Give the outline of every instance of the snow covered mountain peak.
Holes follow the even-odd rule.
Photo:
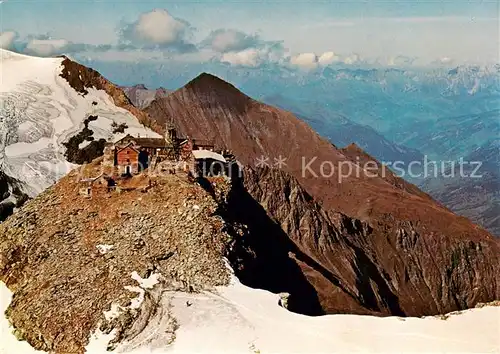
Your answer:
[[[38,58],[1,50],[0,85],[0,170],[13,179],[19,181],[23,192],[32,197],[39,193],[66,174],[74,165],[65,155],[66,149],[64,145],[71,137],[76,135],[84,128],[86,119],[90,116],[98,117],[87,124],[92,133],[92,142],[100,139],[111,140],[118,134],[128,133],[134,135],[158,137],[159,135],[143,125],[146,116],[130,104],[124,93],[94,70],[82,66],[65,57],[51,58]],[[125,127],[123,131],[117,131],[116,126]],[[81,149],[91,141],[80,144]],[[0,201],[9,197],[0,196]]]

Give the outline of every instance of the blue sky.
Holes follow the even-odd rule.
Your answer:
[[[335,62],[341,62],[350,65],[366,61],[387,65],[426,64],[490,63],[498,61],[499,42],[498,27],[499,6],[497,1],[208,1],[105,1],[77,0],[53,1],[6,0],[0,5],[1,17],[1,46],[36,55],[54,55],[63,52],[82,57],[107,61],[168,60],[199,62],[216,59],[234,65],[255,67],[269,61],[284,63],[308,70]]]

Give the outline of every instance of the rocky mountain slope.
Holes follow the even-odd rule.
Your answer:
[[[121,88],[135,107],[142,109],[146,108],[154,99],[164,97],[168,95],[170,91],[162,87],[154,90],[146,88],[143,84],[128,87],[124,86]]]
[[[100,158],[91,164],[73,171],[53,186],[28,203],[0,226],[0,278],[15,295],[6,313],[14,327],[18,338],[26,340],[36,349],[58,353],[80,353],[88,342],[91,333],[99,327],[109,333],[114,328],[117,342],[129,335],[133,337],[156,311],[153,294],[145,294],[147,279],[155,284],[161,277],[165,290],[195,291],[229,283],[229,274],[222,258],[231,236],[224,230],[228,227],[216,212],[224,197],[227,182],[222,178],[213,180],[212,195],[182,174],[153,177],[142,175],[120,182],[121,192],[93,191],[92,198],[80,195],[80,179],[92,177],[101,172]]]
[[[79,150],[88,155],[87,163],[93,159],[102,141],[111,140],[125,133],[147,136],[158,136],[154,132],[143,126],[149,124],[147,116],[132,105],[123,92],[96,72],[64,57],[58,58],[37,58],[1,50],[0,87],[0,171],[11,179],[17,181],[17,187],[25,194],[31,197],[42,191],[71,170],[76,160],[66,154],[68,148],[67,143],[71,141],[73,151]],[[8,198],[2,193],[0,201]]]
[[[419,196],[432,202],[433,200],[431,196],[421,190],[413,184],[394,174],[390,168],[377,161],[377,159],[365,152],[366,151],[356,144],[352,143],[347,146],[339,150],[354,163],[360,166],[366,166],[370,167],[373,166],[373,171],[379,176],[392,185],[409,193]]]
[[[500,261],[499,243],[487,232],[466,219],[455,215],[415,187],[379,176],[356,162],[353,154],[337,149],[290,113],[251,99],[229,84],[209,74],[202,74],[182,88],[165,97],[154,101],[147,109],[148,114],[160,123],[173,119],[183,133],[198,138],[214,141],[218,146],[232,150],[241,163],[251,166],[270,164],[292,175],[304,189],[304,199],[322,208],[323,217],[319,219],[318,213],[299,208],[295,213],[290,214],[298,202],[289,183],[280,183],[281,179],[273,175],[255,182],[249,193],[282,228],[281,238],[287,245],[291,241],[296,245],[292,247],[300,256],[293,260],[318,294],[319,307],[326,312],[343,312],[421,315],[441,313],[472,306],[478,301],[494,300],[500,296],[500,284],[497,279]],[[337,220],[336,224],[327,219]],[[302,259],[313,260],[308,263]]]

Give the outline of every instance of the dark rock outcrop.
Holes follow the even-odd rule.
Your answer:
[[[93,136],[93,132],[88,126],[90,122],[98,119],[100,117],[91,115],[83,121],[84,127],[79,133],[71,137],[66,143],[62,143],[66,148],[65,156],[67,161],[78,164],[90,163],[94,159],[103,155],[106,140],[104,139],[95,140]],[[82,143],[86,144],[84,147],[80,148]]]
[[[0,170],[0,223],[13,213],[15,208],[23,205],[29,198],[27,194],[22,191],[20,182],[14,178],[10,177]]]

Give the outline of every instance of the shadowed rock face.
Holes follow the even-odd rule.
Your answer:
[[[339,150],[290,113],[258,102],[241,93],[233,86],[209,74],[202,74],[182,88],[163,98],[155,100],[147,109],[150,117],[162,124],[172,118],[183,135],[213,141],[218,147],[232,150],[240,162],[251,167],[256,165],[258,158],[265,157],[272,164],[281,157],[287,160],[281,171],[262,169],[246,174],[244,184],[248,193],[279,226],[282,232],[272,233],[253,241],[256,250],[263,249],[266,241],[273,245],[286,245],[290,258],[298,265],[310,284],[315,288],[322,310],[327,313],[341,312],[390,314],[418,316],[442,313],[474,306],[478,302],[490,301],[500,297],[500,284],[497,279],[500,269],[500,248],[498,242],[484,230],[462,217],[458,217],[412,185],[392,175],[370,177],[362,171],[363,162],[372,158],[359,149]],[[256,278],[264,276],[268,270],[265,250],[260,261],[259,252],[255,251],[258,272],[241,273],[242,278],[255,285]],[[321,164],[325,162],[334,166],[334,172],[324,167],[325,177],[320,176]],[[303,169],[311,160],[310,169]]]
[[[22,191],[20,182],[10,177],[0,170],[0,223],[4,221],[8,216],[12,215],[16,207],[19,207],[30,198]]]

